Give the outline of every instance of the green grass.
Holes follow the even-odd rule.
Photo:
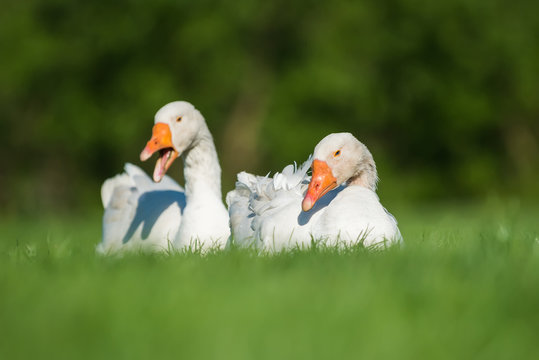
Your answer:
[[[304,359],[377,358],[400,359],[511,359],[538,358],[539,345],[539,207],[521,205],[517,202],[492,202],[474,206],[447,205],[419,208],[390,207],[399,220],[406,247],[383,252],[349,251],[341,255],[330,251],[308,251],[260,257],[241,251],[224,252],[203,257],[191,254],[163,255],[130,255],[120,259],[95,257],[93,249],[100,236],[100,217],[38,219],[33,221],[10,218],[0,221],[0,359],[49,359],[144,359],[168,356],[180,359],[204,358],[213,359]]]

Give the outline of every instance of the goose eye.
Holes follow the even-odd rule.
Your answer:
[[[337,157],[340,156],[341,152],[341,150],[336,150],[338,151],[335,151],[333,155],[335,156],[333,157]]]
[[[182,116],[178,116],[176,119],[176,122],[181,122],[182,118]]]

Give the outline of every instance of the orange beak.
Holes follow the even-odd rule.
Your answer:
[[[172,142],[172,136],[169,125],[163,123],[156,123],[152,130],[152,138],[147,142],[146,146],[140,155],[141,161],[145,161],[151,157],[155,152],[159,151],[159,157],[156,163],[153,175],[154,182],[158,182],[162,179],[174,160],[180,155],[174,148]]]
[[[337,179],[333,175],[331,170],[326,162],[315,159],[312,165],[312,177],[305,197],[302,203],[302,207],[303,211],[309,211],[322,196],[333,189],[337,187]]]

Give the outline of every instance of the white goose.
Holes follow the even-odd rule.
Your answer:
[[[189,248],[204,251],[210,248],[220,248],[224,246],[230,234],[228,214],[221,198],[221,170],[212,136],[202,115],[189,102],[177,101],[165,105],[156,113],[152,136],[140,156],[142,162],[148,159],[156,152],[160,152],[153,175],[154,182],[139,168],[130,164],[126,164],[124,173],[105,181],[101,190],[102,201],[105,209],[103,220],[103,238],[97,248],[97,252],[108,253],[130,249],[140,249],[154,251]],[[185,190],[165,174],[173,162],[179,155],[183,155],[184,167]]]
[[[297,169],[290,165],[272,178],[266,177],[258,177],[245,173],[239,173],[236,189],[227,194],[232,233],[231,239],[239,246],[250,246],[271,251],[276,251],[298,247],[302,248],[309,247],[313,241],[322,241],[328,245],[353,245],[360,242],[366,247],[382,247],[402,241],[396,220],[381,204],[375,192],[378,179],[375,163],[369,150],[350,133],[338,133],[328,135],[315,147],[312,163],[313,174],[311,180],[307,175],[308,168],[311,163],[311,158]]]

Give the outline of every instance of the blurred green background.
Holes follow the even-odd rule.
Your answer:
[[[494,195],[536,199],[538,194],[539,154],[539,3],[535,1],[449,0],[438,2],[419,0],[354,1],[218,1],[122,0],[118,1],[4,0],[0,17],[0,190],[0,212],[23,215],[47,212],[75,212],[100,208],[99,188],[103,180],[121,171],[124,161],[139,164],[138,155],[150,135],[154,112],[165,103],[179,99],[190,101],[204,114],[216,141],[223,169],[223,193],[232,188],[237,171],[244,170],[261,174],[282,169],[288,162],[305,160],[318,141],[329,132],[351,131],[371,149],[380,170],[382,202],[405,201],[409,203],[453,199],[480,199]],[[181,181],[179,162],[170,173]]]

